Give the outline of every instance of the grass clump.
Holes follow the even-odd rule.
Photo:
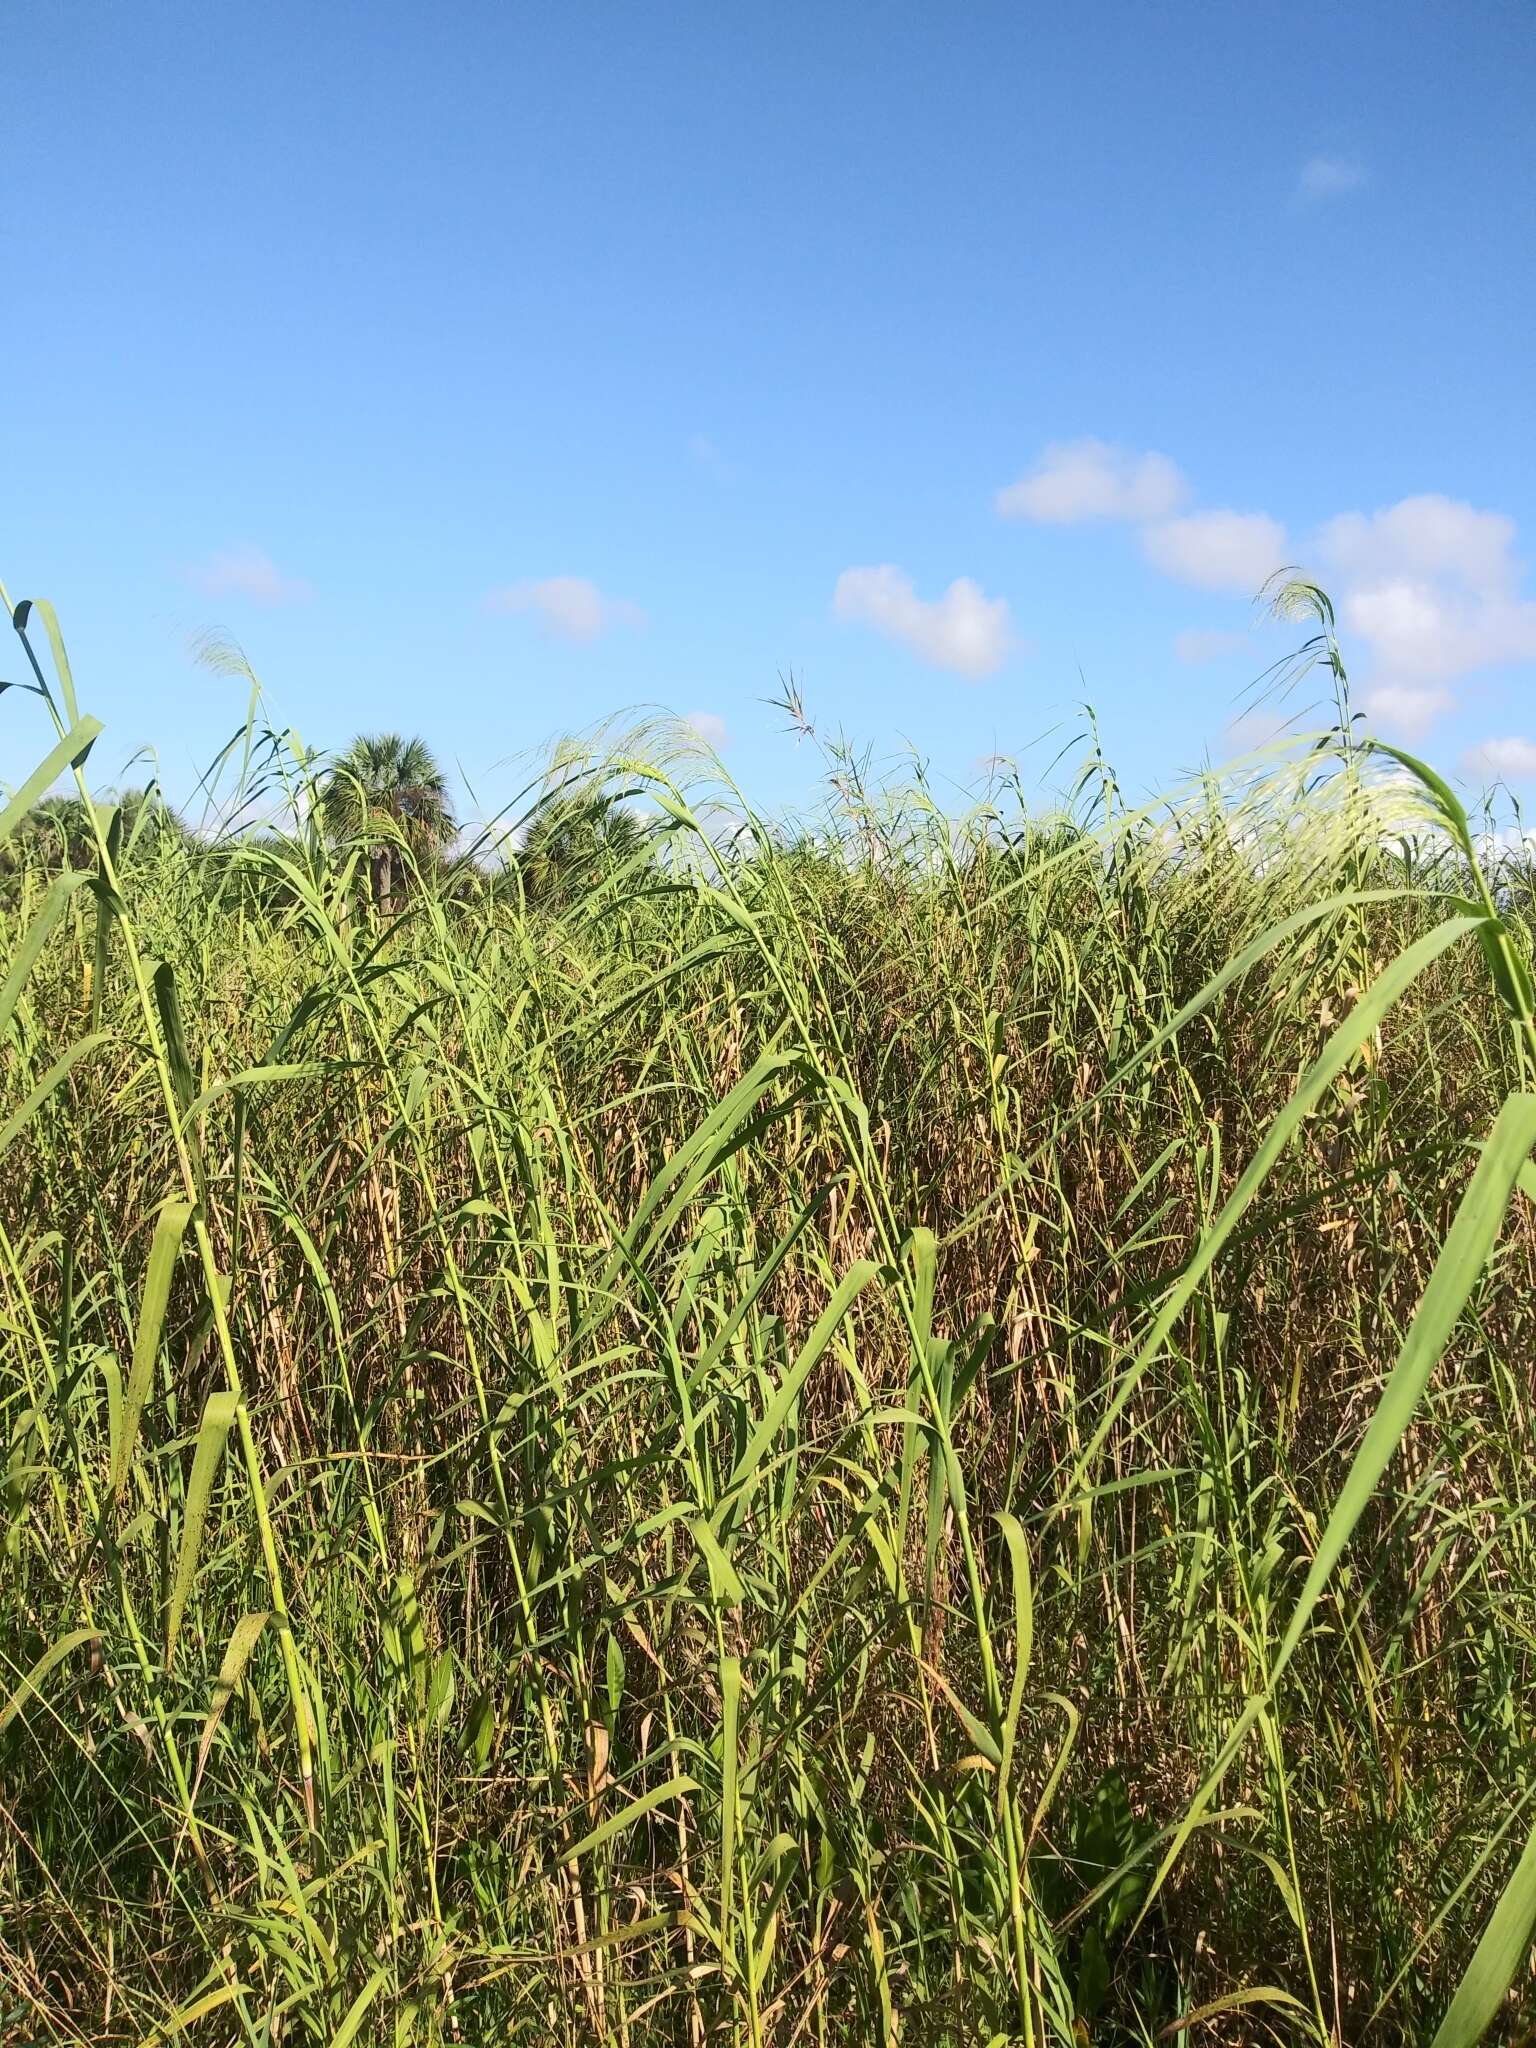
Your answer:
[[[652,746],[565,780],[511,856],[447,855],[428,760],[316,764],[247,734],[244,773],[263,831],[200,835],[88,797],[90,744],[51,612],[19,607],[41,762],[0,819],[0,1418],[8,1451],[0,1612],[0,2036],[43,2042],[796,2044],[1471,2041],[1518,2014],[1536,1898],[1531,1437],[1536,1107],[1529,864],[1479,846],[1454,795],[1426,769],[1335,737],[1252,776],[1132,812],[1094,749],[1063,817],[1040,821],[1004,789],[956,823],[922,785],[878,792],[840,748],[817,829],[788,834]],[[74,763],[66,858],[32,807]]]

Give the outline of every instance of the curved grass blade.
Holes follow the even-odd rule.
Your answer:
[[[1411,1421],[1429,1379],[1492,1252],[1523,1166],[1536,1143],[1536,1095],[1512,1095],[1506,1100],[1487,1141],[1330,1517],[1261,1693],[1250,1700],[1181,1823],[1143,1903],[1137,1924],[1146,1914],[1188,1837],[1274,1693],[1334,1568]]]
[[[1526,1958],[1536,1926],[1536,1829],[1533,1825],[1521,1855],[1501,1895],[1434,2039],[1431,2048],[1470,2048],[1481,2040]]]
[[[191,1801],[195,1801],[217,1730],[229,1702],[241,1682],[256,1644],[270,1616],[269,1610],[246,1613],[232,1632],[221,1663],[210,1707],[200,1736],[190,1795]]]
[[[96,1031],[80,1039],[52,1066],[19,1107],[0,1129],[0,1158],[4,1155],[38,1109],[47,1101],[79,1062],[104,1042],[110,1034]]]
[[[1285,1105],[1271,1123],[1260,1146],[1166,1302],[1149,1335],[1131,1363],[1077,1464],[1066,1500],[1076,1493],[1136,1388],[1276,1162],[1308,1113],[1380,1024],[1400,996],[1440,955],[1464,938],[1482,929],[1484,918],[1456,914],[1403,951],[1370,987],[1334,1032]]]
[[[208,1396],[199,1430],[184,1508],[183,1527],[166,1619],[165,1662],[167,1670],[171,1668],[184,1611],[196,1572],[210,1495],[223,1455],[227,1436],[236,1416],[238,1402],[232,1392],[218,1391]]]
[[[648,1814],[672,1800],[685,1797],[698,1789],[697,1780],[685,1773],[680,1773],[647,1793],[636,1798],[564,1852],[561,1860],[569,1865],[574,1863]]]
[[[243,1982],[227,1984],[194,1999],[177,2010],[166,2022],[139,2041],[138,2048],[169,2048],[169,2044],[185,2034],[196,2021],[245,1994],[247,1989]]]
[[[76,890],[92,881],[90,873],[84,870],[70,870],[54,879],[14,955],[9,971],[0,987],[0,1033],[4,1032],[27,980],[50,934]]]
[[[55,607],[49,599],[22,599],[12,614],[13,627],[21,638],[35,672],[42,681],[41,673],[26,633],[30,615],[34,610],[41,618],[48,638],[63,699],[65,713],[72,726],[78,722],[79,716],[73,677]]]
[[[98,1632],[94,1627],[85,1627],[73,1631],[56,1641],[32,1666],[0,1710],[0,1734],[22,1709],[29,1697],[36,1696],[40,1680],[70,1653],[95,1637]]]
[[[83,762],[103,728],[99,720],[87,718],[73,725],[22,785],[0,813],[0,844],[12,836],[34,804],[66,769]]]
[[[163,1205],[152,1240],[130,1370],[124,1393],[122,1431],[114,1448],[113,1492],[120,1496],[125,1485],[154,1368],[175,1265],[192,1213],[192,1204],[170,1200]]]

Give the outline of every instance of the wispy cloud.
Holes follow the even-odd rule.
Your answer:
[[[695,467],[722,484],[734,481],[736,474],[735,466],[708,435],[696,432],[688,437],[688,454]]]
[[[957,578],[937,600],[919,599],[910,578],[896,566],[886,565],[849,568],[839,577],[832,602],[838,619],[869,625],[888,638],[905,645],[928,663],[978,679],[996,671],[1016,645],[1006,599],[988,599],[978,584],[970,578]]]
[[[1284,526],[1266,514],[1217,509],[1157,522],[1143,528],[1143,547],[1153,565],[1172,578],[1199,588],[1253,595],[1286,561],[1287,540]]]
[[[574,576],[558,576],[542,579],[524,579],[488,592],[483,604],[488,611],[510,614],[534,613],[549,634],[578,641],[589,641],[614,627],[637,627],[645,624],[645,614],[629,601],[608,596],[590,579]]]
[[[1187,664],[1201,664],[1232,657],[1252,650],[1252,643],[1248,636],[1236,632],[1217,629],[1186,629],[1175,635],[1174,650],[1177,659]]]
[[[312,586],[307,580],[282,574],[267,553],[253,546],[243,546],[215,553],[208,561],[187,570],[188,580],[207,596],[241,598],[268,608],[303,602],[313,595]]]
[[[1157,452],[1140,453],[1091,437],[1048,445],[1034,468],[1025,477],[996,493],[996,508],[1001,516],[1054,524],[1073,524],[1094,521],[1141,522],[1165,517],[1176,511],[1189,497],[1188,484],[1175,463]]]
[[[1454,708],[1454,699],[1449,691],[1439,686],[1384,681],[1368,688],[1363,699],[1363,708],[1369,721],[1395,736],[1410,740],[1421,739],[1442,716]]]
[[[1357,159],[1335,155],[1319,154],[1311,157],[1301,167],[1297,183],[1297,197],[1307,201],[1318,201],[1346,195],[1360,189],[1367,181],[1367,172]]]
[[[1469,751],[1463,764],[1468,776],[1487,781],[1536,781],[1536,741],[1519,735],[1487,739]]]
[[[1257,705],[1242,712],[1227,721],[1215,749],[1218,760],[1227,761],[1273,748],[1291,735],[1293,723],[1283,712],[1273,706]]]
[[[719,713],[700,709],[685,714],[683,724],[705,747],[716,753],[722,752],[729,744],[730,737],[726,721]]]

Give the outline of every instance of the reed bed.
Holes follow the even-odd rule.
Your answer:
[[[573,773],[646,821],[602,870],[559,898],[471,860],[419,871],[402,836],[388,913],[369,896],[370,845],[323,827],[313,764],[254,719],[228,767],[279,832],[189,834],[95,803],[87,859],[61,863],[28,819],[61,773],[87,795],[92,742],[50,610],[22,604],[6,714],[40,764],[0,816],[0,1411],[7,1461],[0,1603],[0,2038],[20,2043],[623,2044],[1472,2043],[1536,2024],[1527,1950],[1536,1903],[1536,1471],[1532,1459],[1536,1085],[1530,860],[1484,841],[1432,771],[1354,740],[1345,698],[1332,736],[1134,809],[1090,740],[1060,817],[1041,818],[1004,782],[958,821],[914,774],[878,791],[847,748],[829,747],[826,805],[792,832],[651,733]],[[1306,592],[1322,674],[1344,687],[1325,600]]]

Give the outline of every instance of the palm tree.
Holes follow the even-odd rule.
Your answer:
[[[426,742],[419,738],[386,733],[357,736],[333,765],[321,787],[320,802],[325,826],[337,840],[364,842],[368,856],[370,893],[375,906],[386,916],[394,910],[396,891],[395,855],[402,840],[419,868],[442,854],[458,831],[445,775]]]
[[[526,901],[542,909],[560,909],[595,891],[602,881],[642,851],[647,831],[641,818],[615,799],[598,792],[558,796],[545,801],[528,826],[514,863]]]
[[[50,873],[64,868],[95,869],[99,857],[93,806],[75,792],[61,792],[43,798],[31,807],[4,853],[4,867],[14,869],[27,859]],[[120,862],[132,847],[146,852],[160,844],[187,837],[186,829],[154,783],[147,788],[130,788],[95,799],[94,808],[104,827],[115,809],[118,823],[114,858]]]
[[[85,800],[73,792],[41,798],[28,812],[17,836],[18,847],[25,846],[45,869],[95,867],[97,858],[97,846],[92,819]]]

